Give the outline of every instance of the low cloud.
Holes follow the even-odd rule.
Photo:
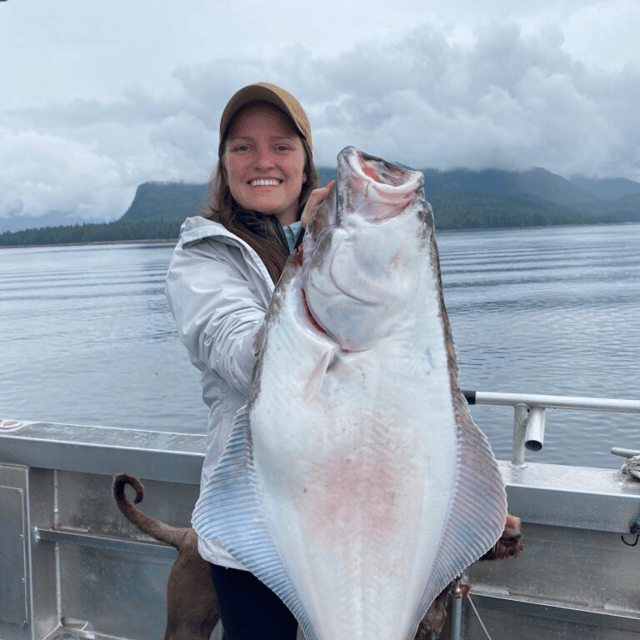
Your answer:
[[[371,46],[332,61],[328,72],[337,97],[322,110],[316,123],[316,145],[322,149],[341,146],[341,139],[350,138],[350,142],[418,167],[519,168],[541,166],[562,174],[582,173],[639,176],[640,165],[615,162],[617,158],[630,156],[638,146],[638,116],[633,101],[639,97],[640,69],[602,75],[588,70],[564,52],[561,31],[552,28],[526,37],[516,25],[480,30],[473,45],[465,48],[450,43],[425,25],[393,45]],[[357,69],[359,73],[349,76],[345,70]],[[602,82],[606,77],[607,91],[603,91]]]
[[[53,210],[73,212],[94,219],[115,219],[124,213],[139,183],[149,180],[206,181],[215,164],[218,122],[223,104],[236,89],[256,80],[268,80],[287,88],[303,102],[312,122],[317,163],[331,166],[341,148],[351,143],[371,153],[414,166],[446,169],[455,167],[524,169],[540,166],[563,175],[622,176],[640,180],[640,67],[629,65],[618,70],[605,71],[585,66],[566,52],[563,33],[558,27],[525,32],[515,24],[481,28],[465,43],[449,39],[440,28],[424,23],[393,42],[360,44],[334,56],[314,56],[300,45],[269,58],[222,59],[203,64],[179,67],[173,72],[174,87],[170,93],[156,94],[133,88],[114,101],[76,101],[43,109],[0,113],[0,161],[4,167],[0,180],[0,215],[38,215]]]
[[[52,212],[71,212],[89,219],[102,219],[114,217],[114,210],[121,210],[126,196],[122,189],[122,178],[117,160],[92,151],[89,146],[65,137],[29,130],[14,132],[0,130],[0,156],[3,169],[0,181],[0,216],[37,216]]]

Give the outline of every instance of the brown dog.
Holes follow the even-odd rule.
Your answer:
[[[136,492],[135,504],[141,502],[144,495],[143,486],[137,478],[126,474],[114,476],[113,489],[115,501],[123,515],[143,532],[176,548],[179,554],[172,568],[167,585],[168,610],[166,630],[164,640],[208,640],[220,616],[217,596],[211,579],[208,563],[202,559],[197,550],[197,537],[192,528],[174,528],[144,514],[129,501],[123,490],[128,483]],[[518,556],[522,550],[520,519],[508,514],[503,535],[496,543],[480,560],[495,560]],[[450,590],[448,586],[433,602],[419,626],[414,640],[437,640],[447,619],[446,608]]]
[[[199,554],[197,548],[197,536],[192,528],[174,528],[146,515],[131,503],[125,493],[125,487],[128,483],[136,491],[135,504],[140,503],[145,495],[142,483],[136,478],[127,474],[118,474],[113,481],[113,494],[118,507],[125,517],[143,532],[162,542],[172,545],[178,552],[178,557],[172,567],[167,585],[167,622],[164,640],[208,640],[220,616],[218,600],[210,574],[209,565]]]
[[[480,558],[480,561],[505,559],[518,556],[523,550],[521,528],[521,519],[508,513],[506,520],[505,528],[500,538],[491,549]]]

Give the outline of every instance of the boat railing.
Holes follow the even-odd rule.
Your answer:
[[[511,465],[517,468],[525,466],[525,451],[539,451],[543,448],[546,422],[546,413],[548,409],[558,409],[626,413],[640,413],[640,400],[615,399],[569,396],[543,395],[473,391],[463,391],[468,404],[507,406],[513,407],[514,413],[511,460]]]
[[[123,472],[138,476],[145,484],[144,512],[176,527],[188,526],[197,497],[206,436],[108,427],[0,420],[0,639],[5,640],[155,640],[166,622],[166,598],[163,592],[176,551],[144,535],[121,515],[113,499],[112,477]],[[494,640],[508,640],[527,630],[526,638],[561,637],[565,640],[611,637],[640,640],[640,544],[632,546],[640,509],[640,481],[615,469],[525,462],[525,452],[542,448],[547,409],[640,413],[640,401],[474,391],[465,393],[469,403],[512,407],[514,414],[514,440],[512,460],[497,460],[506,487],[509,512],[521,519],[526,552],[507,562],[474,562],[465,572],[471,596],[456,600],[457,639],[480,638],[486,625]]]

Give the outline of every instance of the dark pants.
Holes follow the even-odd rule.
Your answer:
[[[276,595],[250,572],[227,568],[210,564],[211,574],[219,601],[222,621],[228,640],[296,640],[297,621],[289,610]]]

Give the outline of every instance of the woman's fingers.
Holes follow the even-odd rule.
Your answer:
[[[306,204],[301,217],[301,223],[305,228],[311,220],[314,211],[327,197],[335,181],[332,180],[324,187],[319,188],[312,191]]]

